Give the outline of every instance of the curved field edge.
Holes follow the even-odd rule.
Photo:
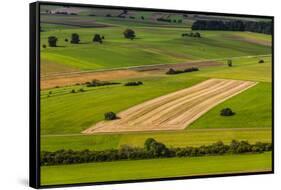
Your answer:
[[[159,178],[171,177],[205,175],[218,174],[235,173],[252,172],[271,171],[272,167],[271,156],[271,152],[267,152],[260,154],[227,155],[221,156],[208,156],[202,157],[180,158],[156,159],[147,160],[125,161],[79,164],[55,166],[45,166],[41,167],[41,185],[73,184],[74,183],[101,182],[109,181],[128,180]],[[88,174],[82,176],[81,173]]]
[[[268,83],[260,82],[255,86],[228,100],[218,105],[202,116],[191,124],[187,129],[192,128],[249,128],[253,127],[254,128],[258,127],[263,128],[272,128],[272,83]],[[227,108],[227,107],[231,108],[235,113],[235,115],[227,117],[220,116],[220,112],[223,108]]]

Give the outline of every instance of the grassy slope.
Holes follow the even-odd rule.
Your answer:
[[[252,142],[261,141],[271,141],[271,83],[261,82],[256,86],[228,100],[216,107],[200,118],[188,128],[186,132],[165,133],[164,132],[140,134],[81,136],[44,136],[41,141],[43,150],[55,150],[63,148],[68,149],[86,149],[84,148],[99,150],[111,148],[116,148],[121,144],[129,144],[141,146],[145,138],[152,136],[172,146],[179,146],[208,144],[222,139],[226,143],[233,139],[248,140]],[[145,85],[138,87],[125,87],[120,85],[97,88],[84,88],[87,92],[83,93],[73,94],[69,93],[72,88],[78,89],[82,87],[78,86],[52,89],[52,97],[48,98],[46,96],[50,90],[42,92],[42,126],[41,131],[43,135],[69,134],[77,133],[103,118],[103,113],[109,110],[117,111],[154,97],[192,85],[205,79],[203,76],[207,76],[215,72],[221,72],[222,74],[230,69],[237,69],[250,66],[253,68],[262,66],[266,68],[270,66],[270,58],[266,58],[266,63],[262,64],[257,64],[258,58],[234,59],[234,68],[224,67],[203,69],[197,73],[191,73],[172,76],[154,77],[143,79]],[[226,130],[210,132],[219,134],[217,135],[208,136],[208,131],[202,133],[202,138],[198,138],[198,132],[190,131],[188,129],[193,128],[246,128],[250,127],[249,131],[231,131]],[[238,79],[244,78],[254,78],[258,81],[261,80],[260,76],[266,76],[266,81],[270,80],[270,74],[267,69],[261,69],[256,73],[241,72],[239,75],[233,75],[233,78],[238,77]],[[222,107],[231,107],[238,114],[229,118],[222,118],[218,113]],[[120,104],[111,104],[117,100]],[[53,110],[62,110],[54,114]]]
[[[271,152],[261,154],[236,155],[214,156],[203,157],[183,158],[155,159],[151,160],[122,161],[99,163],[81,164],[71,165],[53,166],[41,167],[41,180],[42,185],[79,183],[121,180],[136,179],[143,179],[180,176],[187,176],[231,173],[255,171],[271,171]],[[88,174],[86,175],[80,175],[82,174]]]
[[[143,79],[144,85],[136,87],[129,87],[121,85],[95,88],[85,88],[87,92],[71,94],[69,89],[66,94],[60,95],[56,95],[60,89],[54,89],[52,92],[52,96],[48,98],[44,94],[48,93],[48,91],[42,92],[41,105],[41,134],[60,134],[79,133],[94,123],[103,119],[105,112],[111,111],[118,112],[149,99],[156,97],[191,86],[204,80],[206,78],[198,77],[190,77],[187,75],[179,75],[172,78],[168,77],[154,77]]]
[[[45,136],[41,137],[41,149],[48,151],[55,151],[61,149],[65,149],[82,150],[87,149],[92,150],[96,150],[117,149],[122,145],[126,144],[134,146],[143,147],[144,141],[148,138],[152,137],[159,141],[164,143],[168,146],[177,147],[193,146],[197,146],[215,143],[220,140],[227,144],[231,142],[232,139],[241,140],[246,140],[253,144],[258,141],[265,142],[271,142],[272,135],[271,133],[271,129],[267,128],[243,128],[239,129],[195,129],[191,129],[183,131],[156,132],[136,133],[121,134],[99,135],[76,135],[54,136]]]
[[[182,38],[181,35],[187,29],[156,27],[158,28],[146,27],[133,27],[137,35],[137,40],[130,40],[124,39],[122,32],[128,27],[119,25],[121,26],[102,28],[79,28],[41,32],[41,44],[47,44],[47,37],[51,35],[57,36],[59,40],[57,45],[60,47],[41,49],[41,56],[42,62],[47,61],[72,67],[82,70],[87,70],[106,69],[139,65],[143,65],[171,63],[185,62],[189,60],[208,59],[250,55],[267,54],[271,54],[271,48],[264,46],[236,40],[227,37],[227,34],[236,32],[203,31],[201,39],[188,37]],[[80,34],[82,44],[74,45],[64,41],[65,37],[69,39],[72,33],[76,33]],[[92,43],[92,38],[95,33],[99,33],[105,36],[105,42],[101,45]]]
[[[239,95],[232,98],[231,99],[220,104],[201,117],[188,127],[195,128],[227,128],[264,127],[272,127],[272,110],[271,103],[272,105],[271,94],[271,83],[260,83],[255,86]],[[229,107],[237,114],[230,117],[223,117],[219,115],[221,109]]]

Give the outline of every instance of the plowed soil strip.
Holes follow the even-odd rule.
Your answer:
[[[125,132],[144,131],[171,130],[181,130],[185,128],[190,124],[212,108],[222,102],[242,92],[255,85],[257,82],[235,80],[215,79],[210,79],[191,87],[147,101],[143,103],[132,107],[117,114],[120,119],[111,121],[102,121],[89,128],[82,132],[84,134]]]

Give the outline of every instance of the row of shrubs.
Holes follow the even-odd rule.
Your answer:
[[[201,34],[198,32],[192,32],[188,33],[184,33],[183,32],[182,37],[188,36],[189,37],[194,37],[201,38]]]
[[[192,68],[187,68],[183,70],[176,70],[172,68],[169,69],[166,73],[167,74],[171,74],[169,75],[175,74],[179,74],[189,72],[199,71],[199,68],[195,67],[190,67]]]
[[[88,87],[95,87],[99,86],[114,85],[120,84],[122,83],[114,82],[95,80],[97,79],[93,80],[90,82],[83,83]],[[143,85],[143,82],[139,81],[131,81],[133,82],[128,82],[123,85],[125,86],[136,86]]]
[[[114,85],[121,84],[117,82],[102,81],[98,80],[93,80],[90,82],[83,83],[88,87],[94,87],[101,86]]]
[[[110,161],[125,160],[151,159],[156,158],[183,157],[191,157],[211,155],[236,154],[247,153],[260,153],[272,150],[272,143],[264,143],[258,142],[254,144],[250,144],[246,141],[241,141],[233,140],[229,145],[225,145],[222,141],[209,145],[205,145],[198,147],[172,148],[168,148],[164,143],[158,142],[152,138],[148,138],[145,142],[143,148],[132,147],[127,145],[123,145],[120,149],[116,150],[93,151],[87,150],[78,151],[70,150],[59,150],[54,152],[42,151],[40,156],[41,160],[41,165],[50,165],[69,164]]]
[[[125,83],[124,87],[125,86],[136,86],[143,85],[143,82],[139,81],[135,81],[133,82],[129,82]]]

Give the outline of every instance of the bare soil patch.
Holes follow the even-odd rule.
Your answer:
[[[49,70],[46,74],[46,70],[42,70],[41,75],[41,89],[46,89],[53,88],[57,86],[65,86],[74,85],[77,83],[82,83],[93,80],[93,79],[110,81],[115,80],[135,78],[157,75],[165,74],[166,71],[170,68],[179,69],[183,69],[191,67],[196,67],[200,68],[205,67],[222,66],[223,64],[218,62],[212,61],[203,61],[201,62],[192,62],[173,64],[147,65],[149,66],[139,66],[122,69],[100,71],[84,72],[64,72],[64,69],[72,69],[70,68],[60,68],[61,71],[56,73],[51,71],[50,72],[50,68],[57,67],[57,64],[52,67],[46,66]]]
[[[242,92],[255,85],[256,85],[256,82],[235,80],[215,79],[210,79],[191,87],[150,100],[130,108],[117,114],[120,119],[109,121],[102,121],[83,131],[84,134],[107,133],[133,132],[140,131],[149,131],[172,130],[182,130],[212,108],[222,102]]]
[[[78,83],[83,83],[94,80],[95,79],[104,81],[117,80],[121,79],[132,78],[146,75],[145,73],[141,73],[133,70],[113,70],[111,71],[92,72],[78,73],[68,73],[59,75],[55,75],[51,77],[41,77],[41,89],[46,89],[53,88],[57,86],[61,87],[63,86],[74,85]]]

